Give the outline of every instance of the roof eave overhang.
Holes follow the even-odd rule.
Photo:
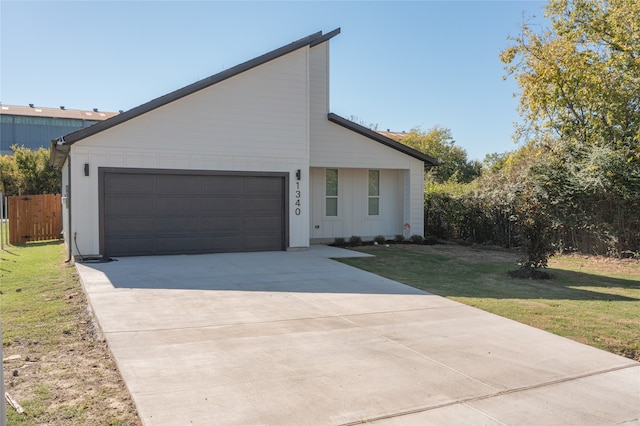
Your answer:
[[[65,138],[61,137],[50,141],[49,163],[53,167],[59,169],[63,166],[68,156],[70,149],[70,145],[66,144],[64,139]]]
[[[410,147],[394,140],[386,137],[372,130],[344,118],[333,113],[328,113],[328,120],[345,128],[403,153],[421,161],[423,161],[426,167],[433,167],[439,165],[439,161],[436,159]]]

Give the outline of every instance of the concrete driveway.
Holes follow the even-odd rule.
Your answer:
[[[145,425],[345,425],[366,422],[377,425],[597,425],[640,423],[640,364],[359,270],[328,259],[357,253],[316,245],[307,251],[120,258],[117,262],[101,264],[76,264],[89,300]]]

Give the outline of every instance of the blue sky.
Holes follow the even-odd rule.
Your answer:
[[[33,104],[46,107],[64,106],[74,109],[126,110],[318,31],[328,32],[340,26],[341,34],[331,40],[331,111],[346,117],[355,116],[364,123],[377,125],[379,130],[407,131],[417,126],[425,130],[437,125],[450,129],[457,144],[467,150],[470,158],[481,160],[487,153],[508,151],[517,148],[511,139],[513,123],[518,120],[517,99],[511,95],[518,90],[512,79],[503,82],[504,69],[498,58],[500,51],[509,45],[507,37],[517,35],[523,18],[541,21],[543,1],[416,1],[405,2],[373,1],[224,2],[212,1],[93,1],[41,2],[0,0],[0,101],[4,104]]]

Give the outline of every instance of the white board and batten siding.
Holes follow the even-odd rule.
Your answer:
[[[307,247],[309,243],[309,196],[308,185],[309,153],[307,49],[300,49],[146,113],[75,143],[72,152],[73,195],[72,212],[79,250],[84,255],[99,253],[99,209],[98,168],[105,167],[216,171],[277,172],[289,172],[289,247]],[[304,214],[296,214],[296,207],[292,202],[298,189]],[[90,164],[90,176],[84,177],[84,163]],[[297,183],[296,170],[303,170],[302,180]]]
[[[326,120],[329,110],[329,43],[312,48],[310,54],[311,85],[310,128],[311,136],[310,153],[312,210],[310,223],[312,239],[324,240],[339,237],[349,237],[353,235],[368,237],[379,235],[392,236],[405,233],[404,225],[409,223],[409,233],[423,235],[424,213],[423,209],[424,179],[424,162]],[[338,217],[328,218],[324,215],[325,168],[338,169],[340,186],[338,204],[340,212]],[[380,217],[367,216],[367,178],[369,169],[380,170]]]
[[[397,235],[424,235],[424,221],[423,198],[424,176],[422,167],[408,170],[404,169],[311,167],[311,186],[310,190],[311,206],[310,232],[312,240],[320,242],[339,237],[347,238],[354,235],[369,239],[381,234],[388,238]],[[326,172],[329,168],[338,170],[338,216],[326,216]],[[379,215],[373,216],[368,215],[368,170],[379,170]]]
[[[379,214],[374,216],[368,215],[368,169],[356,169],[348,168],[338,169],[338,183],[337,216],[326,216],[326,203],[325,168],[311,168],[312,194],[311,209],[311,239],[321,241],[341,237],[347,238],[354,235],[369,238],[379,235],[384,235],[390,237],[402,233],[404,199],[403,178],[403,171],[399,170],[379,169],[380,186],[379,191]]]

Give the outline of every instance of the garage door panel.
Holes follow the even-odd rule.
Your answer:
[[[200,231],[201,227],[201,221],[199,217],[161,217],[156,219],[160,232],[171,235],[187,233],[191,235]]]
[[[153,249],[155,245],[155,238],[139,238],[119,238],[108,240],[105,247],[107,253],[117,253],[122,256],[149,254],[154,254]]]
[[[155,186],[156,180],[154,175],[135,175],[133,179],[131,174],[122,173],[124,174],[113,174],[104,184],[104,189],[106,193],[153,193],[155,190]]]
[[[232,252],[243,251],[242,239],[237,236],[220,236],[216,237],[203,237],[202,242],[203,251],[212,252],[223,252],[227,251]]]
[[[157,175],[157,184],[159,189],[165,193],[170,194],[197,194],[201,193],[201,182],[202,180],[201,176],[193,175]]]
[[[124,216],[120,217],[112,217],[105,225],[105,231],[110,235],[116,236],[121,235],[143,235],[157,232],[156,231],[158,226],[155,219],[146,217],[131,217]]]
[[[243,178],[239,176],[202,176],[202,194],[228,195],[241,194],[243,191]]]
[[[209,216],[201,218],[201,228],[203,232],[216,232],[221,235],[226,234],[240,234],[239,230],[241,230],[243,225],[243,218],[236,216]]]
[[[111,256],[250,251],[281,250],[285,248],[285,215],[284,176],[209,174],[196,175],[192,172],[124,173],[106,171],[103,176],[102,208],[104,209],[101,238],[106,255]]]
[[[202,198],[202,213],[204,214],[211,213],[236,212],[241,209],[242,209],[243,197],[235,195],[237,196],[217,196],[214,198]]]
[[[243,251],[264,251],[273,250],[273,239],[277,235],[263,235],[261,236],[245,236],[243,239]]]
[[[159,215],[186,214],[192,214],[200,212],[202,201],[200,197],[192,196],[187,196],[181,195],[174,197],[164,195],[162,196],[156,197],[156,204]]]
[[[151,216],[156,209],[156,200],[152,197],[147,195],[145,196],[107,196],[105,203],[105,208],[110,216]]]
[[[270,217],[255,217],[243,218],[243,228],[254,233],[257,230],[265,230],[265,232],[273,232],[269,231],[279,227],[281,220],[281,218],[277,216]]]
[[[163,237],[157,239],[157,254],[199,253],[201,252],[201,238],[195,236],[193,237]]]
[[[267,213],[274,213],[279,214],[282,209],[282,201],[273,197],[253,197],[248,197],[243,200],[243,207],[247,212],[249,214],[266,212]]]
[[[259,177],[249,177],[244,180],[244,186],[243,193],[251,195],[258,194],[258,195],[271,194],[271,195],[280,194],[282,190],[282,183],[279,178]]]

